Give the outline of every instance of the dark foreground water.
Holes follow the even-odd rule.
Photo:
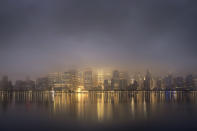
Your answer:
[[[125,130],[173,130],[197,130],[197,92],[100,92],[78,93],[63,93],[41,92],[15,92],[11,93],[5,92],[0,92],[0,131],[9,130],[13,131],[18,130],[31,130],[35,131],[50,130],[81,130],[79,131],[85,130],[89,131],[106,130],[120,131]]]

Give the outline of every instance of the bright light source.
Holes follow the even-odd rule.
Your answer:
[[[81,92],[81,88],[77,88],[77,92]]]

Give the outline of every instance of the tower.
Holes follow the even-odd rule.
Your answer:
[[[113,70],[113,74],[111,82],[111,86],[113,90],[119,90],[120,80],[120,76],[119,71],[115,70],[114,72]]]
[[[151,79],[152,79],[151,74],[148,69],[144,80],[144,90],[148,90],[147,91],[151,89]]]
[[[84,87],[86,90],[90,90],[92,88],[93,84],[93,78],[92,71],[90,70],[86,70],[84,73]]]

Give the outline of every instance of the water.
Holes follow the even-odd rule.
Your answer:
[[[15,92],[11,93],[7,92],[0,92],[0,129],[3,130],[42,130],[193,130],[197,130],[197,92],[144,92],[140,91],[132,92],[100,92],[78,93],[57,93],[47,92]]]

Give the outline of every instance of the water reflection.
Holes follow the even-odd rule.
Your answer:
[[[35,110],[46,114],[52,119],[57,119],[91,120],[99,122],[106,121],[111,121],[118,120],[116,121],[127,120],[145,120],[157,118],[165,116],[167,114],[174,113],[183,112],[196,114],[196,108],[195,104],[197,104],[197,92],[147,92],[143,91],[127,92],[100,92],[78,93],[57,93],[47,92],[0,92],[0,112],[6,112],[11,109],[15,109],[19,107],[23,108],[30,113]],[[195,108],[191,108],[185,105],[195,106]]]

